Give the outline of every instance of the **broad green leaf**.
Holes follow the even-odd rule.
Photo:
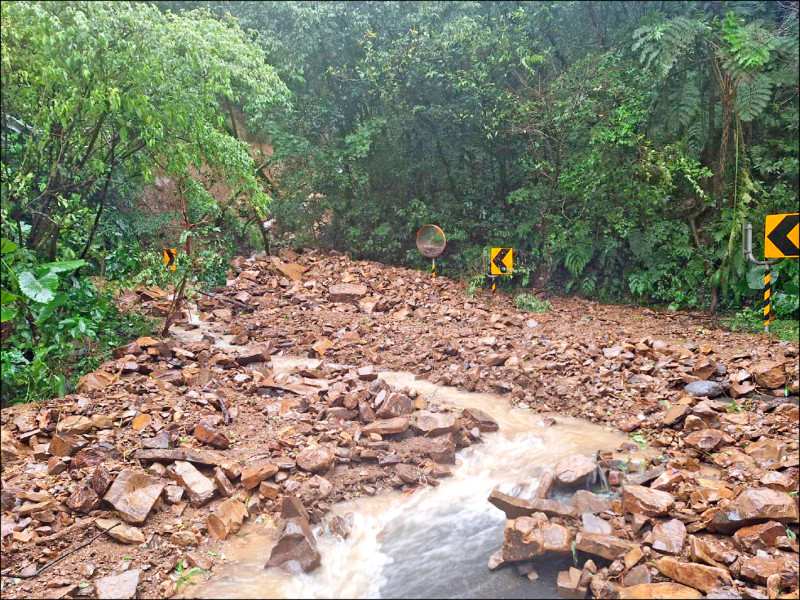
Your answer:
[[[36,302],[47,304],[55,298],[55,290],[58,284],[58,278],[54,275],[47,275],[38,279],[29,271],[25,271],[20,274],[19,280],[20,289],[24,295]]]
[[[85,265],[86,261],[81,259],[80,260],[64,261],[52,262],[43,264],[39,267],[46,269],[53,273],[57,273],[73,271]]]
[[[18,245],[12,241],[6,238],[0,238],[0,255],[4,255],[8,253],[12,252],[18,248]]]
[[[17,307],[2,306],[0,309],[0,322],[4,323],[11,320],[16,317],[18,311]]]
[[[17,295],[12,293],[5,290],[0,290],[0,304],[7,304],[16,301],[20,297]]]
[[[760,290],[764,288],[765,267],[759,265],[750,269],[747,275],[747,283],[749,288],[755,290]],[[778,279],[778,272],[774,270],[771,273],[771,285],[774,286]]]

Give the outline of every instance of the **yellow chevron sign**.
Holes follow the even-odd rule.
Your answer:
[[[798,258],[799,254],[800,220],[800,213],[790,213],[784,214],[766,215],[765,245],[765,258]]]
[[[513,248],[491,248],[490,257],[490,275],[510,275],[513,271]]]
[[[171,271],[175,271],[177,269],[176,260],[177,254],[176,249],[172,248],[168,248],[163,250],[163,255],[166,268]]]

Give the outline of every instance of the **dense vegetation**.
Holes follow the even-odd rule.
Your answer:
[[[798,210],[798,4],[789,2],[158,2],[147,3],[3,2],[2,11],[2,235],[15,250],[3,254],[3,400],[63,392],[87,337],[106,347],[126,333],[106,324],[116,310],[88,275],[124,283],[221,284],[229,255],[270,244],[263,220],[275,219],[274,233],[291,232],[291,240],[327,245],[363,258],[423,266],[413,246],[414,232],[425,222],[438,222],[450,236],[440,271],[467,279],[480,272],[482,249],[489,245],[513,245],[518,266],[513,285],[616,301],[656,303],[678,309],[737,310],[758,304],[761,272],[740,257],[740,220],[751,219],[759,232],[764,213]],[[798,262],[786,261],[773,270],[775,312],[791,321],[798,317]],[[139,201],[158,179],[170,181],[176,200],[154,210]],[[159,263],[163,245],[181,247],[180,271],[170,275]]]

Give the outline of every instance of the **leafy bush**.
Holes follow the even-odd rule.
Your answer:
[[[532,294],[524,293],[520,293],[515,297],[514,302],[516,307],[527,312],[540,313],[547,312],[552,310],[552,304],[547,300],[541,300]]]
[[[78,378],[108,358],[110,349],[127,342],[133,336],[151,332],[153,322],[136,313],[125,315],[119,313],[109,292],[99,290],[88,276],[75,276],[74,271],[84,265],[84,261],[64,261],[37,265],[32,260],[31,254],[19,248],[10,240],[2,238],[2,268],[1,266],[3,342],[0,358],[2,369],[2,404],[46,399],[73,391]]]

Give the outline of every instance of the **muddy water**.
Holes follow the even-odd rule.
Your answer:
[[[539,567],[540,579],[534,582],[518,575],[513,567],[490,573],[487,565],[490,555],[501,546],[505,515],[486,501],[492,489],[530,498],[543,471],[552,467],[557,460],[572,453],[616,448],[626,438],[587,422],[557,415],[557,424],[546,428],[541,423],[543,417],[528,410],[510,408],[507,399],[489,394],[468,393],[418,380],[408,373],[384,373],[380,376],[397,388],[408,386],[440,403],[460,408],[473,407],[486,411],[499,423],[499,432],[484,434],[483,442],[459,452],[452,477],[442,479],[440,486],[423,488],[409,495],[395,492],[336,505],[327,518],[338,515],[352,519],[352,531],[346,541],[317,529],[322,565],[310,574],[291,574],[263,567],[275,542],[274,523],[251,524],[242,531],[248,535],[230,540],[224,549],[226,566],[216,566],[212,580],[188,589],[186,594],[201,598],[488,598],[497,597],[554,598],[556,573],[568,565],[569,557],[561,560],[545,559]],[[305,363],[307,359],[272,357],[275,371],[289,371]]]

